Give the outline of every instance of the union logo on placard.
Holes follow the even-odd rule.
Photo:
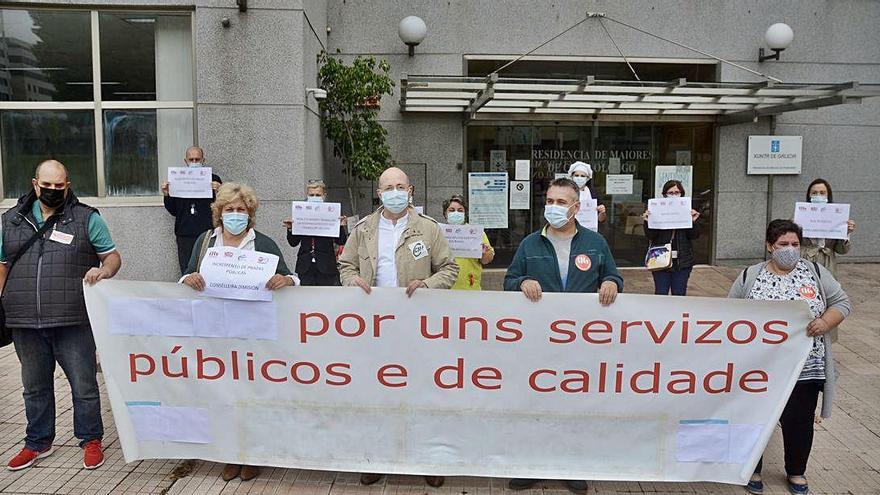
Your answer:
[[[585,254],[579,254],[575,259],[575,263],[578,269],[582,271],[587,271],[591,268],[592,264],[591,260],[589,256]]]

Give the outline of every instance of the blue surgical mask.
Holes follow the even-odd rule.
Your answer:
[[[233,235],[237,235],[243,232],[247,228],[249,221],[249,215],[245,213],[233,212],[222,213],[222,219],[224,230]]]
[[[810,198],[810,202],[813,203],[828,203],[828,199],[827,196],[823,195],[811,195]]]
[[[195,168],[202,167],[204,163],[196,161],[198,162],[191,162],[187,163],[187,166],[193,168]]]
[[[405,210],[409,204],[409,192],[395,189],[388,191],[381,192],[381,200],[384,207],[392,213],[397,214]]]
[[[306,202],[313,202],[322,203],[324,200],[322,196],[307,196],[306,200],[308,201]]]
[[[447,220],[449,224],[457,225],[461,225],[465,223],[465,213],[459,211],[447,212]]]
[[[576,176],[571,179],[578,185],[579,188],[583,188],[587,183],[589,178],[581,176]]]
[[[557,205],[545,205],[544,216],[550,225],[557,229],[566,225],[570,219],[568,215],[569,207]]]

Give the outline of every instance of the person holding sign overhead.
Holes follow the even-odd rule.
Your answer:
[[[292,234],[293,219],[282,221],[287,229],[287,241],[291,247],[299,247],[297,261],[295,269],[303,286],[340,286],[337,264],[335,245],[344,246],[348,236],[345,226],[345,217],[339,217],[340,224],[338,237],[328,237],[296,235]],[[308,202],[323,203],[326,198],[326,186],[322,180],[313,179],[308,182],[306,192]]]
[[[175,219],[174,231],[176,236],[179,266],[181,274],[184,274],[197,238],[200,234],[212,227],[212,217],[210,208],[213,198],[177,198],[170,195],[169,181],[164,181],[161,186],[164,207]],[[203,148],[192,146],[185,151],[184,164],[188,167],[201,167],[205,165]],[[212,173],[212,188],[215,194],[222,183],[221,177]]]
[[[580,200],[583,208],[584,199],[595,199],[597,204],[596,209],[599,223],[605,222],[607,217],[606,214],[606,208],[593,187],[593,171],[591,165],[580,161],[571,164],[568,171],[569,176],[577,185],[579,189]]]
[[[837,278],[837,255],[847,254],[851,248],[851,243],[849,239],[835,239],[809,238],[805,237],[801,246],[801,254],[805,259],[819,263],[825,267]],[[806,201],[815,204],[833,203],[833,194],[830,182],[820,178],[811,182],[807,190]],[[847,234],[851,235],[855,229],[855,222],[850,219],[847,223]]]
[[[484,231],[482,245],[482,258],[470,258],[456,257],[455,261],[459,268],[458,278],[452,288],[454,290],[481,290],[482,267],[491,263],[494,258],[495,252],[491,245],[487,236]],[[459,195],[454,195],[449,199],[444,201],[443,206],[447,223],[451,225],[466,225],[468,208],[464,199]]]
[[[203,232],[197,239],[184,276],[179,281],[197,291],[203,291],[206,286],[205,280],[199,272],[199,268],[204,257],[209,248],[223,246],[272,254],[278,257],[276,272],[266,283],[267,289],[276,290],[284,287],[299,285],[298,277],[290,272],[285,263],[281,251],[272,239],[253,229],[258,202],[253,189],[245,185],[226,183],[218,189],[215,202],[211,206],[214,229]],[[260,468],[255,466],[243,466],[235,464],[227,464],[220,475],[224,481],[229,481],[239,476],[245,481],[255,478],[260,473]]]
[[[419,288],[448,289],[455,283],[459,270],[451,254],[448,244],[435,220],[417,212],[411,204],[412,188],[407,175],[400,168],[390,167],[380,175],[376,192],[383,205],[375,212],[361,220],[352,231],[339,258],[339,267],[342,286],[358,286],[369,295],[372,287],[405,287],[407,296],[411,297]],[[360,478],[361,484],[370,485],[379,481],[384,475],[376,473],[363,473]],[[426,482],[433,487],[441,487],[446,479],[441,476],[425,476]]]
[[[666,268],[652,270],[655,287],[655,294],[681,296],[686,295],[688,282],[694,263],[694,251],[692,241],[699,237],[699,230],[695,223],[690,229],[677,229],[669,230],[653,229],[645,226],[645,234],[650,242],[649,250],[659,246],[668,246],[670,262]],[[664,198],[671,197],[682,197],[686,195],[683,184],[677,180],[670,180],[665,183],[661,191]],[[696,222],[700,215],[696,210],[691,209],[692,222]],[[647,221],[650,215],[650,210],[646,209],[643,218]]]
[[[765,242],[772,259],[748,267],[735,280],[727,297],[734,298],[773,301],[802,301],[806,303],[813,319],[805,329],[808,336],[813,337],[813,344],[797,381],[780,417],[783,439],[785,466],[789,490],[793,494],[809,494],[805,472],[812,445],[815,413],[819,393],[822,393],[821,417],[826,418],[831,414],[836,376],[831,343],[826,334],[838,326],[849,314],[852,307],[849,298],[833,275],[824,267],[801,257],[802,228],[790,220],[777,219],[770,222],[766,230]],[[752,494],[760,495],[763,491],[762,460],[758,464],[746,488]]]

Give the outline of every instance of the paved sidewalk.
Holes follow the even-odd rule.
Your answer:
[[[223,465],[199,461],[146,461],[124,464],[105,390],[102,384],[107,461],[101,468],[90,472],[81,468],[81,452],[72,433],[71,397],[66,380],[59,368],[55,376],[58,413],[56,452],[32,468],[17,472],[0,471],[0,493],[90,494],[94,493],[245,494],[366,495],[455,494],[468,495],[513,494],[506,487],[507,479],[473,478],[448,478],[445,486],[439,489],[428,488],[420,476],[392,476],[370,487],[359,486],[357,474],[287,469],[265,469],[257,479],[244,483],[238,480],[227,483],[218,478]],[[812,494],[880,494],[880,304],[880,265],[841,265],[841,279],[854,302],[855,312],[844,324],[835,351],[840,375],[833,417],[817,427],[808,473]],[[25,425],[19,365],[11,345],[0,350],[0,459],[4,463],[21,448]],[[614,494],[631,493],[746,493],[739,486],[708,483],[590,482],[590,493]],[[724,296],[739,270],[719,267],[702,267],[695,270],[690,283],[690,295]],[[765,463],[765,494],[788,494],[785,484],[779,428],[767,448]],[[626,270],[624,274],[628,292],[650,293],[654,290],[649,275],[642,270]],[[567,495],[568,491],[561,482],[547,482],[523,495]],[[500,283],[497,274],[488,274],[487,287]]]

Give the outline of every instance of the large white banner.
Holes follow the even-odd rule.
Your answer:
[[[812,343],[804,331],[810,319],[806,304],[624,294],[610,307],[599,306],[596,294],[545,294],[539,303],[529,303],[521,293],[419,290],[409,299],[402,289],[374,289],[369,296],[356,288],[284,288],[269,303],[222,300],[206,319],[192,301],[204,301],[185,285],[109,280],[84,290],[125,461],[152,458],[194,458],[256,465],[366,472],[594,480],[711,481],[745,484],[771,435]],[[143,315],[167,306],[160,324],[143,324],[129,315]]]

